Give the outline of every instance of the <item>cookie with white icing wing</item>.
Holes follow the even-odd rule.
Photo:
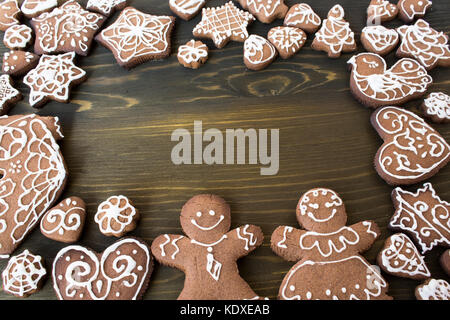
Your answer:
[[[53,286],[59,300],[136,300],[142,298],[148,286],[153,267],[153,261],[149,247],[143,240],[127,237],[119,240],[107,248],[100,254],[88,248],[77,245],[68,246],[59,251],[54,260],[52,271]]]
[[[292,27],[281,26],[279,27],[275,27],[270,30],[268,34],[268,40],[274,45],[278,52],[281,58],[286,59],[291,57],[299,51],[303,47],[306,42],[306,35],[304,31],[298,28]]]
[[[206,0],[169,0],[169,5],[171,10],[178,16],[184,20],[189,20],[196,16],[206,3]]]
[[[19,18],[21,13],[19,8],[17,0],[6,0],[0,3],[0,31],[5,31],[10,27],[14,25],[19,24]]]
[[[13,86],[12,80],[10,76],[5,74],[0,76],[0,115],[4,115],[7,114],[12,105],[22,99],[22,94],[16,89]]]
[[[371,1],[367,9],[367,25],[379,25],[384,22],[392,20],[396,18],[399,10],[398,10],[397,6],[393,4],[386,0],[371,0]]]
[[[379,266],[387,273],[397,276],[419,280],[423,280],[429,278],[431,275],[422,255],[421,256],[413,242],[405,235],[401,233],[398,233],[391,236],[386,240],[383,248],[378,255],[377,261]]]
[[[284,0],[238,0],[238,1],[242,7],[256,17],[259,21],[267,24],[272,22],[276,19],[283,19],[285,16],[289,8],[285,5]]]
[[[197,69],[207,61],[208,57],[208,47],[200,41],[191,40],[185,44],[179,47],[177,56],[179,63],[188,68]]]
[[[424,115],[428,118],[437,123],[446,123],[450,122],[450,96],[442,92],[434,92],[429,94],[424,101],[421,106]]]
[[[26,17],[30,19],[40,15],[41,13],[50,11],[58,5],[58,1],[56,0],[24,0],[22,4],[21,9],[22,12]]]
[[[97,12],[103,15],[108,17],[109,16],[115,11],[120,10],[126,7],[127,3],[127,0],[89,0],[86,6],[87,9],[93,11]]]
[[[13,76],[19,76],[23,75],[27,73],[32,69],[36,67],[39,61],[40,57],[34,53],[18,50],[12,50],[4,53],[3,55],[2,72],[6,74]]]
[[[386,55],[395,49],[399,41],[399,36],[395,29],[388,29],[383,26],[379,25],[377,26],[368,26],[363,29],[361,35],[361,42],[364,48],[368,51],[382,56]]]
[[[399,16],[403,21],[408,22],[412,22],[414,19],[423,17],[426,13],[432,6],[432,1],[428,0],[400,0],[397,4],[399,11]]]
[[[27,47],[31,41],[33,37],[32,30],[31,28],[27,26],[22,24],[17,24],[19,25],[14,25],[8,28],[5,32],[4,36],[3,41],[6,47],[10,49],[22,49]]]
[[[441,256],[440,261],[442,267],[447,274],[448,275],[450,276],[450,249],[449,249],[445,251],[444,252]]]
[[[265,68],[272,63],[275,59],[277,55],[277,51],[273,45],[266,39],[258,35],[251,35],[244,41],[244,63],[248,69],[255,70],[261,70]]]
[[[285,17],[284,24],[286,26],[299,28],[303,30],[308,33],[315,33],[318,29],[322,23],[321,19],[308,4],[304,3],[300,3],[292,6],[287,13]]]
[[[447,281],[440,279],[429,279],[421,285],[416,288],[415,293],[417,300],[450,300],[450,285]]]

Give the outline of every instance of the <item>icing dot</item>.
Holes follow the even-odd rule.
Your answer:
[[[118,255],[120,255],[121,251],[120,253],[120,250],[117,250],[116,253]]]
[[[296,290],[295,289],[295,286],[293,285],[292,285],[288,288],[292,291]]]
[[[340,290],[344,293],[346,293],[346,291],[347,291],[345,287],[344,287]]]
[[[116,294],[116,297],[119,297],[120,295],[120,293],[118,291]]]
[[[215,215],[215,211],[211,210],[210,209],[209,213],[212,217],[213,216]]]
[[[142,271],[143,269],[143,267],[142,266],[138,266],[137,269],[138,271]]]
[[[306,297],[308,300],[311,299],[312,296],[311,292],[307,292],[306,295]]]
[[[84,258],[83,254],[82,256],[81,254],[80,259],[83,260]]]
[[[355,287],[357,289],[361,288],[360,287],[359,284],[356,284]]]
[[[213,251],[212,247],[208,247],[207,250],[208,252],[212,252]]]
[[[202,213],[200,211],[196,213],[197,217],[201,217]]]
[[[331,295],[331,292],[328,288],[325,293],[328,297],[329,296]]]
[[[85,297],[84,296],[82,293],[78,296],[81,298]]]
[[[62,274],[61,276],[60,274],[58,277],[59,280],[62,280],[63,278]]]
[[[132,252],[133,254],[137,254],[137,250],[133,250]]]
[[[70,257],[68,255],[65,259],[66,261],[70,261]]]

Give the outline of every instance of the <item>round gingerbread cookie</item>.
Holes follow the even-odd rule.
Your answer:
[[[32,69],[36,67],[39,61],[39,56],[33,53],[24,51],[16,50],[12,50],[4,53],[3,57],[2,72],[9,75],[14,76],[19,76],[23,75],[27,73]]]
[[[258,35],[251,35],[244,41],[244,62],[248,69],[255,70],[261,70],[265,68],[271,64],[275,59],[277,55],[277,51],[275,47],[266,39]]]
[[[180,64],[187,68],[197,69],[207,61],[208,57],[208,47],[200,41],[191,40],[185,44],[179,47],[177,57]]]
[[[450,122],[450,96],[442,92],[434,92],[429,94],[424,101],[421,106],[424,115],[428,118],[434,122],[439,123],[446,123]]]
[[[17,24],[19,25],[14,25],[8,28],[5,33],[3,41],[6,47],[10,49],[22,49],[27,47],[30,43],[33,37],[31,28],[27,26],[22,24]]]

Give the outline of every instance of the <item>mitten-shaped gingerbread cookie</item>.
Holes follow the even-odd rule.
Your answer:
[[[347,215],[342,199],[333,191],[329,189],[317,188],[307,192],[301,197],[296,211],[299,224],[307,230],[301,230],[286,226],[280,226],[273,233],[271,239],[272,250],[278,255],[289,261],[298,261],[286,275],[279,290],[279,298],[287,300],[314,300],[318,299],[349,300],[392,299],[386,293],[388,289],[388,284],[379,274],[359,253],[368,250],[380,233],[376,224],[371,221],[365,221],[346,227]]]
[[[213,195],[203,194],[192,197],[182,208],[180,219],[182,228],[187,236],[165,234],[158,237],[153,241],[151,249],[154,256],[161,263],[181,270],[186,274],[184,288],[178,298],[180,300],[209,300],[214,299],[221,300],[260,299],[250,287],[245,280],[240,277],[236,260],[247,255],[262,244],[263,234],[259,227],[251,225],[246,225],[228,232],[231,223],[230,208],[223,198]]]

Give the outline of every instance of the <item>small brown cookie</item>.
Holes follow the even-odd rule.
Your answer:
[[[28,18],[30,19],[40,15],[41,13],[49,11],[58,6],[58,1],[56,0],[24,0],[22,4],[21,9],[22,13]]]
[[[363,29],[361,35],[361,41],[364,48],[368,51],[379,55],[384,56],[391,52],[397,45],[399,41],[399,36],[395,29],[388,29],[380,25],[376,26],[368,26]]]
[[[115,11],[120,10],[126,7],[127,4],[127,0],[89,0],[86,6],[87,9],[101,14],[108,17]]]
[[[13,25],[19,24],[20,10],[18,6],[17,0],[6,0],[0,3],[0,29],[1,31],[5,31],[10,27]]]
[[[445,251],[444,252],[441,256],[440,261],[442,267],[447,274],[448,275],[450,276],[450,249],[449,249]]]
[[[440,279],[430,279],[425,281],[422,285],[418,286],[415,291],[415,295],[417,300],[450,300],[450,285],[447,281]]]
[[[200,41],[191,40],[185,44],[179,47],[177,56],[179,63],[188,68],[197,69],[208,60],[208,47]]]
[[[171,51],[171,42],[170,38],[175,22],[175,18],[171,16],[157,16],[144,13],[132,7],[127,7],[121,13],[117,20],[111,25],[103,30],[96,36],[96,40],[111,51],[114,55],[119,65],[128,68],[132,68],[140,64],[153,59],[162,59],[168,57]]]
[[[422,255],[421,256],[413,242],[405,235],[400,232],[389,237],[385,242],[384,247],[380,252],[377,259],[378,264],[386,273],[400,277],[410,278],[417,280],[423,280],[429,278],[431,275]]]
[[[0,115],[4,115],[7,114],[11,106],[22,99],[22,95],[18,90],[13,87],[12,80],[10,76],[5,74],[0,76]]]
[[[419,18],[414,25],[407,25],[397,28],[397,31],[402,39],[401,44],[397,52],[397,56],[414,58],[420,62],[428,70],[430,70],[437,66],[446,67],[450,67],[450,57],[449,38],[445,33],[437,31],[429,26],[429,23]]]
[[[22,49],[27,47],[31,41],[33,37],[31,28],[22,24],[14,25],[8,28],[5,32],[3,41],[6,47],[13,50],[16,49]]]
[[[303,30],[308,33],[315,33],[319,28],[321,24],[321,19],[313,10],[308,4],[304,3],[300,3],[292,6],[287,13],[285,17],[284,24],[286,26],[299,28]]]
[[[229,206],[223,198],[213,195],[204,194],[195,196],[184,205],[181,211],[180,221],[183,231],[187,236],[171,234],[160,235],[153,241],[151,249],[154,256],[160,263],[182,270],[186,275],[183,290],[177,299],[182,300],[224,300],[259,299],[259,297],[239,274],[236,260],[246,256],[262,244],[263,240],[263,233],[259,227],[252,225],[246,225],[229,231],[231,223],[231,215]]]
[[[441,92],[434,92],[429,94],[422,104],[421,107],[423,112],[425,116],[434,122],[439,123],[446,123],[450,122],[450,96]]]
[[[120,237],[136,228],[137,222],[139,219],[139,212],[133,205],[129,199],[121,195],[119,196],[112,196],[100,204],[94,219],[99,226],[100,231],[107,236],[111,236]]]
[[[328,13],[328,18],[324,20],[322,26],[319,31],[315,34],[315,38],[311,46],[314,50],[327,52],[330,58],[336,58],[340,57],[342,53],[352,52],[356,50],[357,46],[355,40],[354,33],[350,28],[350,24],[344,20],[344,9],[339,5],[335,5]]]
[[[350,89],[353,95],[361,104],[375,109],[382,106],[401,105],[411,100],[419,98],[426,94],[427,90],[431,85],[433,80],[424,67],[414,59],[404,58],[398,61],[388,70],[385,60],[379,55],[372,53],[362,53],[352,57],[348,62],[351,71],[350,82]]]
[[[268,40],[274,45],[278,52],[281,58],[286,59],[291,57],[301,49],[304,45],[306,41],[306,35],[304,31],[298,28],[292,27],[281,26],[279,27],[275,27],[270,30],[268,34]]]
[[[390,221],[389,227],[395,230],[400,230],[409,234],[416,242],[419,246],[423,254],[437,246],[450,247],[450,230],[448,227],[450,207],[450,203],[442,200],[438,196],[430,183],[426,183],[414,193],[402,189],[398,187],[392,191],[391,197],[395,208],[395,212]]]
[[[9,75],[14,76],[19,76],[23,75],[27,73],[32,69],[36,67],[39,61],[40,57],[36,54],[24,51],[13,50],[4,53],[3,57],[2,72]]]
[[[261,70],[265,68],[272,63],[275,59],[277,55],[277,51],[275,47],[266,39],[258,35],[251,35],[244,41],[244,62],[248,69],[255,70]]]
[[[367,10],[367,25],[380,25],[381,23],[395,19],[399,11],[396,5],[393,4],[386,0],[371,0]]]
[[[191,19],[196,16],[206,3],[206,0],[169,0],[169,4],[170,8],[172,11],[174,13],[182,19],[187,21]]]
[[[424,16],[429,8],[431,8],[432,4],[431,0],[399,0],[397,5],[399,10],[399,16],[402,20],[406,22],[410,22],[417,18],[420,18]]]
[[[127,237],[119,240],[107,248],[100,254],[88,248],[76,245],[68,246],[59,251],[54,260],[52,271],[53,286],[59,300],[136,300],[142,298],[148,286],[153,269],[153,260],[151,256],[149,246],[143,241],[135,238]]]
[[[70,197],[60,202],[57,206],[56,206],[49,210],[43,217],[40,224],[41,233],[49,239],[66,243],[74,243],[80,238],[82,230],[83,229],[86,215],[86,207],[85,203],[81,198],[75,197]]]
[[[27,250],[26,250],[18,255],[11,258],[2,274],[4,292],[22,298],[27,297],[36,292],[41,288],[47,272],[44,266],[42,256],[34,255]]]
[[[24,78],[23,83],[30,87],[29,104],[36,108],[40,108],[50,100],[53,100],[64,103],[68,103],[70,92],[70,88],[84,81],[86,77],[86,72],[74,64],[75,52],[64,53],[66,54],[54,55],[42,55],[36,68],[32,69]]]
[[[219,7],[202,9],[202,20],[197,24],[193,30],[193,36],[201,38],[211,38],[216,46],[218,48],[222,48],[230,41],[235,41],[242,42],[249,37],[247,26],[255,20],[254,16],[246,11],[237,8],[231,0],[225,4]]]
[[[238,0],[239,4],[246,10],[247,10],[259,20],[259,21],[267,24],[272,22],[276,19],[283,19],[285,16],[289,8],[285,5],[284,0]]]
[[[85,56],[88,54],[93,38],[96,33],[100,28],[105,20],[105,17],[99,14],[87,11],[77,2],[73,0],[69,0],[60,6],[54,9],[50,12],[45,12],[31,20],[31,24],[34,29],[36,38],[34,46],[35,53],[40,55],[44,54],[55,53],[75,52],[80,55]]]

